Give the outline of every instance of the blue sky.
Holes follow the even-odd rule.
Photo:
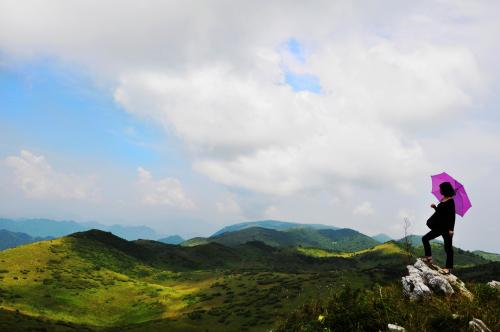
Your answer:
[[[206,235],[229,223],[270,218],[354,228],[368,234],[386,233],[400,238],[404,216],[413,220],[413,233],[424,233],[433,198],[428,187],[430,175],[446,171],[455,176],[470,190],[473,207],[458,228],[456,243],[465,248],[500,251],[497,240],[499,229],[495,217],[496,170],[500,167],[500,154],[490,147],[500,144],[497,88],[500,84],[498,61],[499,6],[488,3],[419,2],[410,4],[386,1],[376,6],[336,1],[289,6],[286,16],[278,3],[177,4],[173,2],[121,4],[118,12],[113,2],[93,3],[78,0],[69,5],[42,0],[26,4],[5,0],[0,6],[0,217],[45,217],[149,226],[167,234],[178,233],[184,236]],[[91,26],[81,13],[93,13]]]

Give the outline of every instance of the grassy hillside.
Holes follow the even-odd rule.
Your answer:
[[[324,259],[315,259],[292,250],[271,247],[259,242],[252,242],[232,248],[215,243],[193,247],[183,247],[143,240],[130,242],[104,232],[95,230],[53,240],[34,243],[0,252],[1,269],[0,274],[0,306],[3,311],[3,323],[13,320],[12,313],[19,310],[18,320],[29,325],[39,318],[49,326],[61,321],[80,327],[127,326],[126,329],[138,330],[157,325],[176,330],[183,330],[187,327],[204,331],[206,324],[222,329],[226,327],[235,330],[261,330],[264,326],[272,327],[277,316],[283,317],[286,313],[312,297],[325,296],[342,283],[351,282],[361,286],[372,281],[369,277],[358,274],[355,270],[357,264],[347,258],[335,257]]]
[[[377,286],[364,289],[354,289],[346,287],[336,293],[327,301],[316,300],[306,304],[301,308],[293,312],[274,330],[278,332],[306,331],[386,331],[389,323],[403,326],[408,332],[433,331],[470,331],[468,323],[473,317],[481,319],[493,331],[500,331],[500,291],[491,288],[483,284],[469,284],[467,286],[475,296],[473,301],[455,296],[447,297],[434,296],[427,301],[417,302],[411,302],[403,296],[399,281],[383,287]]]
[[[211,242],[219,243],[228,246],[232,247],[252,241],[260,241],[270,246],[277,247],[298,246],[313,247],[341,251],[354,251],[371,247],[379,243],[375,240],[365,235],[354,230],[345,228],[341,229],[320,229],[318,230],[310,228],[293,228],[282,231],[267,228],[257,227],[249,227],[237,231],[229,232],[225,232],[218,235],[207,238],[195,238],[184,242],[182,246],[194,246]]]
[[[496,253],[492,253],[479,250],[474,250],[476,251],[471,252],[486,259],[492,261],[496,262],[500,262],[500,254]]]
[[[316,248],[287,246],[275,247],[256,241],[226,246],[219,243],[211,243],[190,247],[186,247],[147,240],[127,241],[106,232],[92,230],[57,239],[29,244],[0,252],[0,327],[5,326],[30,327],[38,324],[48,330],[116,329],[134,331],[157,330],[181,331],[261,331],[274,328],[294,310],[314,299],[326,301],[346,285],[356,288],[365,288],[376,284],[385,285],[398,280],[405,271],[405,257],[400,244],[393,241],[353,252],[341,252]],[[471,270],[463,270],[470,275]]]

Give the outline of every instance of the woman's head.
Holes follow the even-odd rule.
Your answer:
[[[451,197],[455,195],[455,191],[450,182],[444,182],[439,185],[441,194],[446,197]]]

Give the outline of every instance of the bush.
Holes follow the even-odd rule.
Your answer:
[[[367,290],[355,290],[347,287],[336,293],[325,304],[318,301],[310,303],[295,311],[279,325],[277,331],[386,331],[388,322],[404,326],[407,331],[468,331],[468,322],[474,317],[481,319],[493,331],[500,331],[500,292],[486,285],[467,285],[476,297],[473,302],[458,296],[445,297],[435,296],[424,302],[411,302],[403,296],[399,282],[383,287],[377,286]]]

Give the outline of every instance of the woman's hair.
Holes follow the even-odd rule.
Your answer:
[[[451,197],[455,195],[455,191],[450,182],[444,182],[439,185],[441,194],[442,194],[447,197]]]

